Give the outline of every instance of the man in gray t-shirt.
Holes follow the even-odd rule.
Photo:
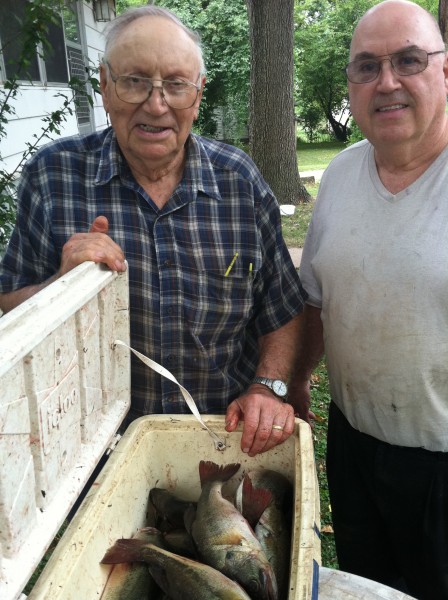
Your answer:
[[[340,153],[328,168],[322,180],[301,263],[301,279],[309,296],[301,336],[301,349],[290,397],[302,418],[310,420],[310,374],[325,353],[332,394],[328,432],[327,469],[339,568],[403,590],[420,599],[448,599],[448,155],[448,119],[446,108],[448,65],[443,41],[434,18],[416,4],[402,0],[388,0],[367,11],[354,31],[347,73],[352,114],[367,139]]]

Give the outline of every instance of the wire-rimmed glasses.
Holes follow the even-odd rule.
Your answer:
[[[116,94],[120,100],[132,104],[139,104],[144,102],[148,99],[155,88],[159,89],[164,102],[170,107],[174,109],[187,109],[192,107],[195,103],[201,86],[192,82],[177,78],[166,80],[154,79],[132,75],[115,75],[109,63],[106,62],[111,78],[115,85]],[[154,85],[156,81],[160,85]]]
[[[388,55],[377,56],[357,59],[349,63],[346,67],[346,72],[348,80],[353,83],[358,84],[368,83],[374,81],[378,76],[382,68],[383,61],[388,60],[396,73],[401,76],[408,76],[420,73],[426,69],[428,65],[429,56],[446,52],[446,49],[432,52],[428,52],[419,48],[408,49]]]

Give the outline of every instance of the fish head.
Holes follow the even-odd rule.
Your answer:
[[[231,563],[237,560],[239,565],[239,577],[236,578],[252,599],[253,598],[260,600],[278,600],[278,589],[275,575],[271,565],[259,552],[254,552],[246,553],[244,561],[241,561],[241,554],[240,550],[235,549],[227,551],[226,558],[226,563]]]

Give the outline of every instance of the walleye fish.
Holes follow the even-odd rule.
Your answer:
[[[275,471],[267,469],[258,469],[245,474],[242,484],[238,487],[235,497],[235,504],[255,530],[255,534],[275,572],[278,586],[279,598],[287,598],[289,584],[291,539],[293,498],[293,486],[286,477]],[[272,500],[261,515],[254,512],[253,492],[258,489],[268,489],[272,494]]]
[[[161,590],[151,575],[146,564],[139,562],[128,562],[121,564],[115,564],[110,574],[100,600],[153,600],[159,597]],[[163,545],[163,539],[160,532],[150,527],[139,530],[132,538],[143,543],[154,543],[158,545]]]
[[[240,465],[234,463],[221,467],[209,461],[200,461],[199,470],[202,490],[195,513],[193,509],[189,509],[186,518],[186,525],[192,536],[202,560],[240,584],[254,600],[278,600],[276,579],[272,567],[266,557],[253,531],[246,520],[230,501],[225,499],[222,494],[222,485],[238,471]],[[271,500],[271,494],[259,489],[258,494],[267,497],[264,507]]]
[[[145,561],[153,577],[167,596],[172,600],[252,600],[247,594],[237,583],[211,567],[202,563],[180,556],[138,539],[120,539],[106,553],[101,562],[107,564],[128,561]]]

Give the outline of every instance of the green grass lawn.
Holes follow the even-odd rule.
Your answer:
[[[313,171],[325,169],[329,163],[339,152],[345,148],[345,144],[338,142],[325,142],[313,144],[308,144],[300,142],[298,146],[297,154],[299,171]],[[282,217],[283,235],[287,245],[290,247],[303,247],[304,242],[310,221],[312,212],[314,206],[314,202],[297,205],[294,216],[286,216]],[[313,184],[306,184],[306,188],[315,201],[318,191],[319,183]]]
[[[341,142],[324,142],[313,144],[299,142],[297,146],[297,152],[299,171],[321,170],[326,168],[333,157],[337,155],[341,150],[345,148],[345,144]]]
[[[314,199],[312,202],[299,204],[295,209],[294,215],[290,216],[282,216],[282,230],[283,236],[288,247],[302,248],[304,244],[305,239],[311,218],[312,212],[314,205]],[[318,186],[307,186],[306,187],[309,193],[315,198],[317,194],[317,190]]]

